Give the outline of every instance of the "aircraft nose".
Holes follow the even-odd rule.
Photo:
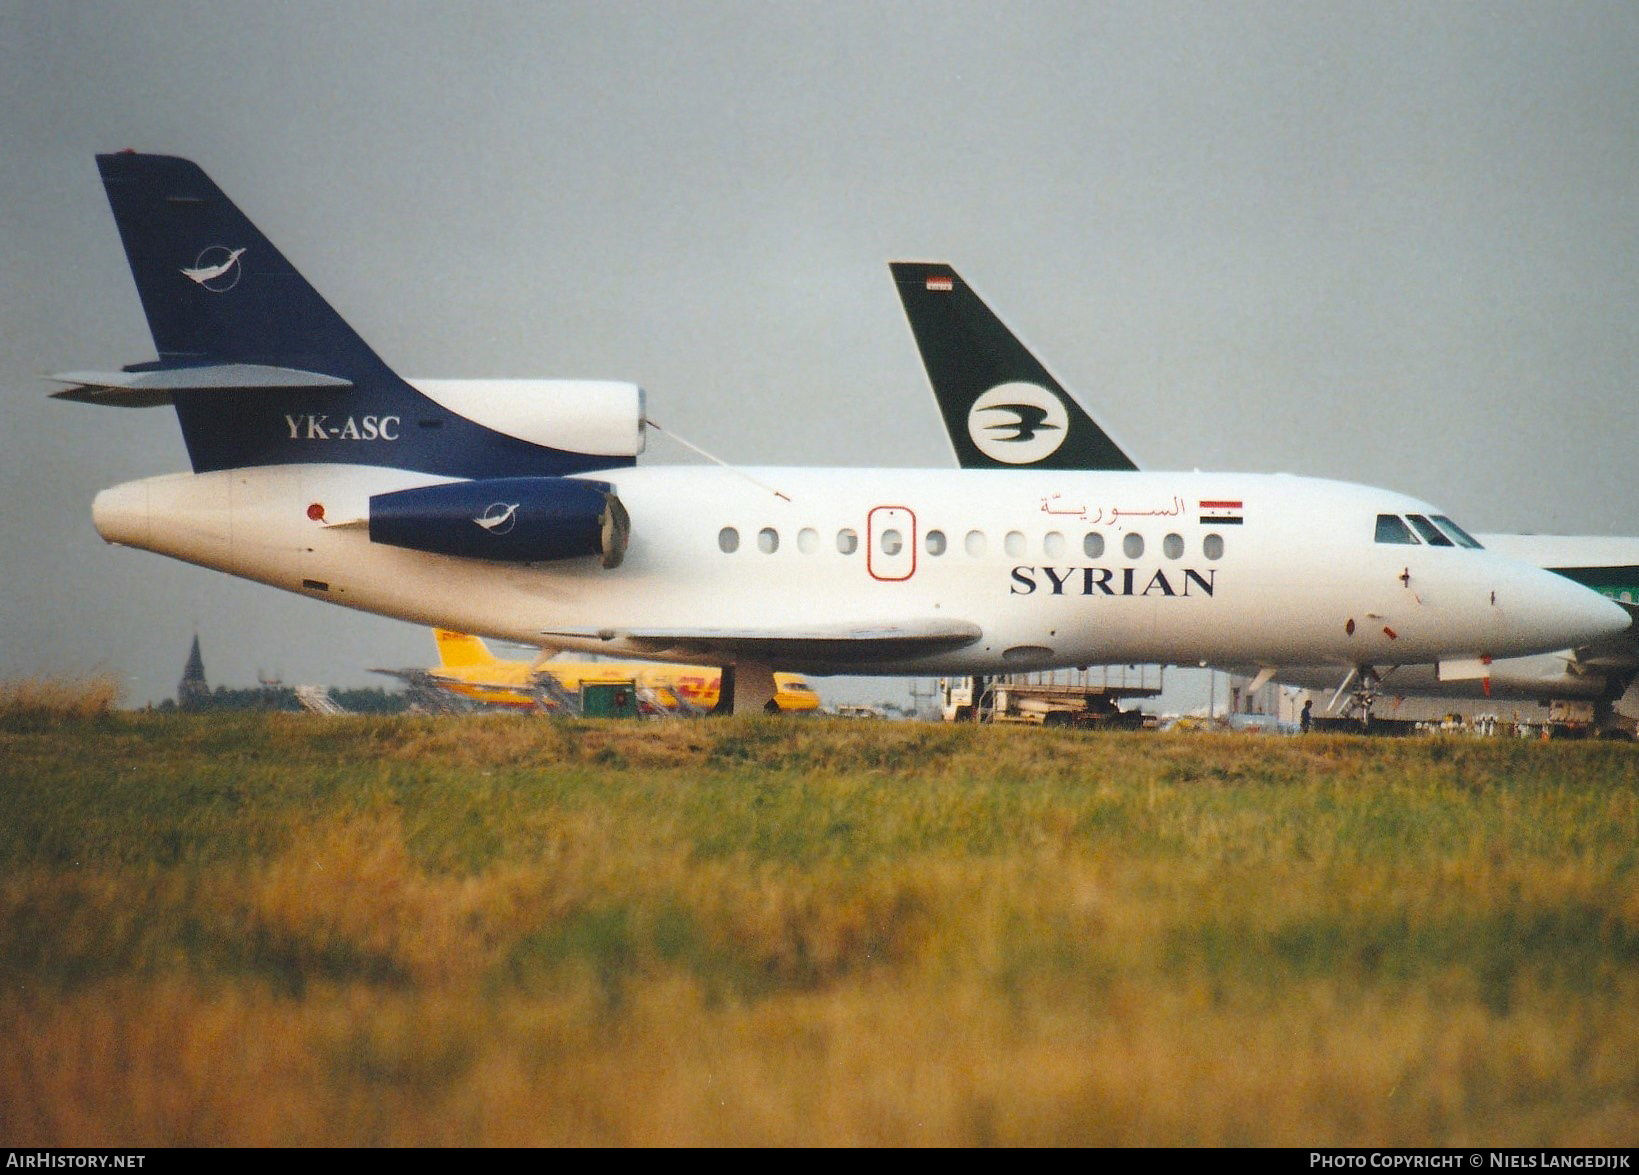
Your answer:
[[[1531,586],[1536,603],[1533,612],[1546,640],[1557,648],[1577,647],[1622,635],[1633,625],[1633,617],[1621,605],[1555,572],[1538,571]]]

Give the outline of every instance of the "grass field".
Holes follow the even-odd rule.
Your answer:
[[[125,715],[97,706],[9,705],[0,697],[0,1141],[9,1146],[314,1145],[1291,1145],[1632,1146],[1639,1126],[1639,747],[1618,744],[1130,734],[778,719],[623,724],[517,718]]]

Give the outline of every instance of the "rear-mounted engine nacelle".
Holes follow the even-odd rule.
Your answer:
[[[486,428],[533,444],[568,452],[617,457],[635,457],[645,450],[645,393],[635,384],[610,381],[579,380],[414,380],[411,386],[447,409]]]
[[[433,553],[506,562],[534,562],[598,556],[606,569],[619,565],[625,553],[629,532],[629,516],[608,483],[561,477],[522,477],[446,483],[371,496],[368,523],[370,541]]]

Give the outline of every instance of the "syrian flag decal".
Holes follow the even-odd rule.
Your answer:
[[[1202,525],[1243,525],[1243,501],[1215,500],[1217,501],[1201,500],[1198,504]]]

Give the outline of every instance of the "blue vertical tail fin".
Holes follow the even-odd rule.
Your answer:
[[[159,356],[160,365],[248,364],[310,371],[356,382],[392,375],[390,370],[199,167],[187,159],[129,152],[97,156],[97,163]]]
[[[393,372],[196,164],[171,156],[125,152],[97,156],[97,163],[159,358],[111,373],[53,377],[75,386],[56,394],[65,399],[124,406],[174,405],[195,472],[284,464],[374,465],[467,479],[559,476],[631,465],[643,447],[643,393],[636,385],[606,381],[425,381],[415,387]]]

